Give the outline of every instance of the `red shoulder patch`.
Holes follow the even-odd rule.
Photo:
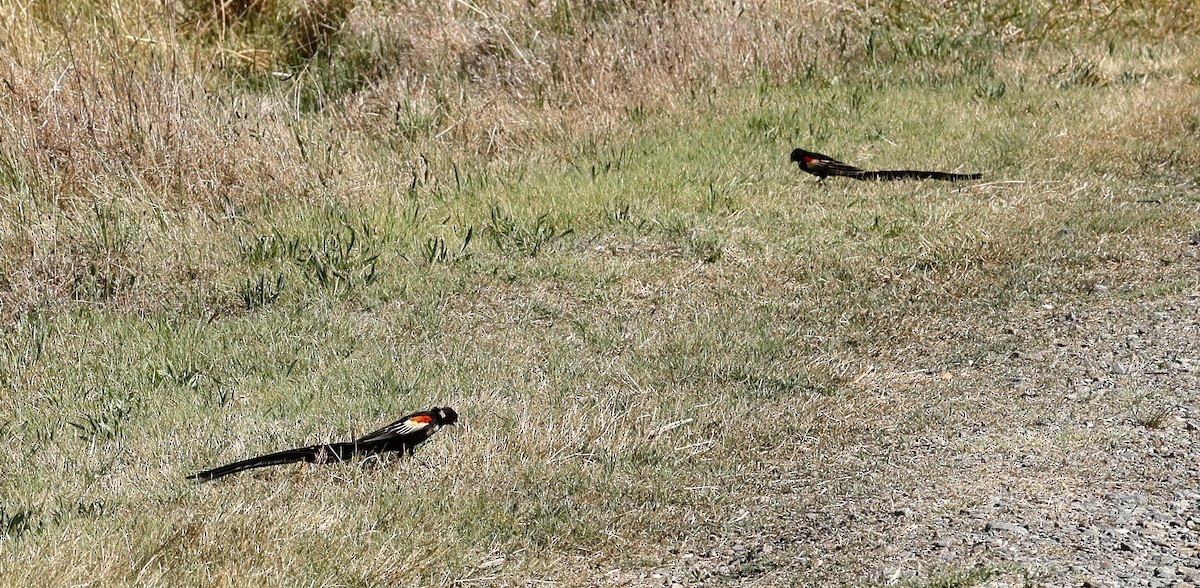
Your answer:
[[[816,159],[807,155],[803,157],[803,162],[806,164],[813,162]]]
[[[409,422],[424,424],[428,424],[432,422],[432,417],[428,415],[419,415],[409,419]]]

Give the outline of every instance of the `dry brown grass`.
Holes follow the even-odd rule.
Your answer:
[[[807,77],[825,80],[850,76],[876,64],[908,60],[926,64],[934,77],[987,63],[951,65],[961,56],[978,61],[978,48],[1011,54],[1042,43],[1105,35],[1137,39],[1188,30],[1197,17],[1193,8],[1149,2],[1115,8],[1102,3],[1035,5],[1017,13],[1000,7],[978,13],[919,3],[694,3],[605,1],[397,3],[326,1],[199,2],[161,7],[124,2],[99,8],[71,2],[60,7],[5,5],[4,62],[5,157],[28,193],[61,207],[74,200],[88,207],[93,195],[107,190],[184,209],[194,206],[206,211],[253,207],[266,194],[304,194],[324,182],[311,171],[319,146],[332,150],[323,163],[336,170],[344,160],[374,159],[364,138],[386,142],[410,161],[440,145],[487,158],[518,154],[543,141],[586,134],[618,135],[630,110],[662,110],[727,83],[756,78],[775,84]]]

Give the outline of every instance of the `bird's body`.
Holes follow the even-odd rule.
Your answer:
[[[410,414],[376,431],[350,442],[322,444],[287,450],[255,457],[197,473],[187,477],[200,482],[210,481],[245,470],[300,462],[325,463],[346,461],[355,456],[376,455],[387,452],[403,452],[411,455],[417,446],[427,440],[443,426],[457,424],[458,414],[451,407],[435,407],[429,410]]]
[[[906,170],[894,170],[868,171],[849,165],[825,155],[797,148],[792,151],[790,159],[799,165],[800,169],[818,177],[820,181],[829,176],[847,177],[859,180],[890,180],[913,179],[930,179],[948,181],[960,181],[980,179],[983,174],[960,174],[932,171]]]

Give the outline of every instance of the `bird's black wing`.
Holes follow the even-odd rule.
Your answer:
[[[858,177],[869,172],[833,159],[819,159],[812,162],[814,167],[819,165],[825,175],[835,176]]]
[[[820,177],[831,176],[848,176],[853,177],[859,174],[866,173],[862,169],[849,165],[823,154],[798,148],[793,150],[790,156],[790,160],[797,163],[803,171]]]
[[[380,429],[356,439],[356,443],[365,443],[412,438],[419,438],[423,440],[439,428],[438,420],[428,411],[421,411],[406,416]]]

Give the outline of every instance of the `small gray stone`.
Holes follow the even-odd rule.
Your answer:
[[[1026,584],[1024,576],[1016,574],[1008,574],[1003,576],[997,577],[978,585],[977,588],[1023,588]]]
[[[1090,291],[1092,295],[1102,296],[1108,294],[1108,287],[1102,284],[1095,284]]]
[[[1180,570],[1176,570],[1182,572],[1185,581],[1194,584],[1200,584],[1200,569],[1185,567]]]
[[[885,564],[878,569],[878,576],[886,583],[891,584],[896,583],[901,580],[915,576],[915,572],[911,570],[907,570],[899,565],[889,564]]]
[[[1045,359],[1044,353],[1038,350],[1028,350],[1026,351],[1017,351],[1013,352],[1012,357],[1018,359],[1027,359],[1033,361],[1041,361]]]
[[[1000,521],[988,522],[985,527],[985,531],[1000,532],[1005,532],[1023,536],[1028,535],[1029,531],[1025,527],[1012,523]]]

